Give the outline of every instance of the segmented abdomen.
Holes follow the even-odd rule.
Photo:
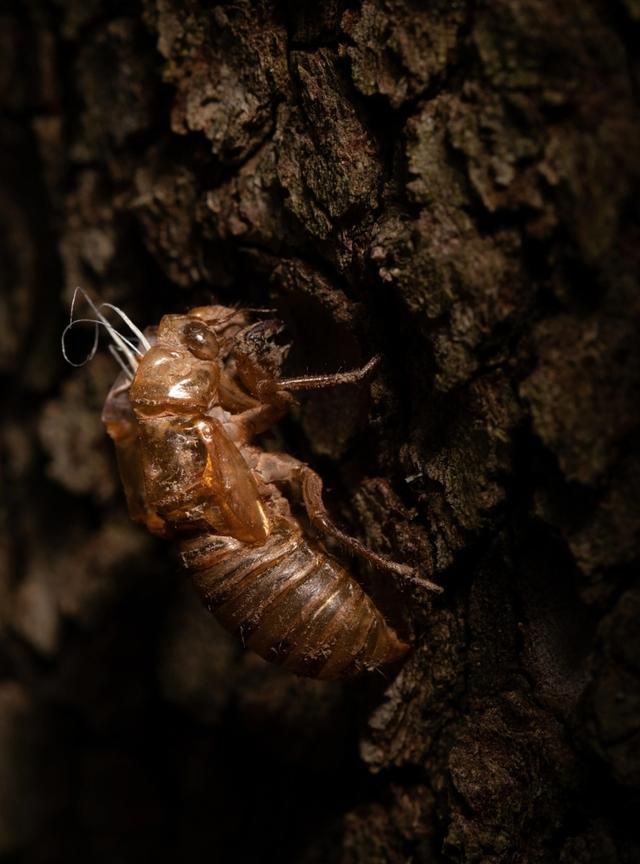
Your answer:
[[[408,647],[389,626],[368,596],[337,560],[309,542],[294,523],[284,519],[261,545],[250,545],[226,536],[203,534],[181,542],[182,561],[192,576],[205,604],[227,630],[240,634],[245,644],[264,658],[300,675],[324,679],[340,678],[379,667],[399,659],[407,653]]]

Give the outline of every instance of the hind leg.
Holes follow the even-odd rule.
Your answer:
[[[377,568],[391,572],[405,580],[431,591],[441,593],[443,589],[435,583],[417,576],[413,568],[393,561],[382,555],[378,554],[356,539],[344,533],[332,520],[327,511],[322,498],[323,483],[321,477],[306,465],[301,470],[302,497],[305,509],[313,525],[325,534],[333,538],[345,548],[350,550],[369,562]]]
[[[338,542],[342,547],[367,561],[378,569],[385,570],[424,589],[442,593],[441,587],[416,575],[414,569],[408,566],[394,561],[370,549],[360,541],[342,531],[332,520],[324,504],[322,496],[323,485],[320,476],[304,463],[287,455],[266,453],[261,455],[258,460],[257,469],[266,484],[286,485],[302,503],[313,526],[320,532]]]

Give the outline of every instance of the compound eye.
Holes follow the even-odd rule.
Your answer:
[[[202,360],[212,361],[217,358],[219,351],[219,346],[218,341],[214,333],[203,323],[196,320],[188,322],[184,327],[182,332],[186,346],[195,357]]]

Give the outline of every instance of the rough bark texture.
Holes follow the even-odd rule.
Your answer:
[[[640,374],[638,59],[631,53],[640,31],[638,0],[491,0],[380,0],[311,2],[176,0],[24,0],[0,6],[0,368],[3,394],[0,545],[0,856],[31,862],[249,861],[254,862],[446,862],[626,864],[640,860],[637,820],[640,780],[639,412]],[[413,564],[447,589],[435,600],[362,571],[388,616],[412,636],[415,652],[397,676],[336,685],[296,680],[242,651],[201,608],[169,549],[129,523],[99,411],[115,370],[106,354],[78,372],[63,364],[58,339],[76,283],[121,306],[142,326],[206,300],[278,308],[291,329],[291,372],[347,368],[379,351],[385,360],[373,386],[306,398],[274,444],[310,461],[328,480],[337,517],[377,549]]]

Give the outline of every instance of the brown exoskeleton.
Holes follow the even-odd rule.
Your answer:
[[[110,329],[123,370],[106,399],[102,419],[116,446],[120,471],[131,517],[159,535],[176,540],[181,558],[208,608],[227,629],[240,634],[244,643],[266,659],[300,675],[330,680],[377,668],[402,658],[409,650],[344,565],[312,537],[307,524],[291,512],[291,503],[300,503],[315,531],[377,566],[436,590],[440,588],[415,576],[411,568],[388,560],[342,532],[332,521],[322,502],[322,480],[308,465],[286,454],[265,452],[253,439],[276,423],[289,408],[293,391],[364,381],[377,364],[377,357],[356,371],[286,379],[279,376],[285,349],[276,345],[272,337],[281,325],[270,320],[252,324],[247,311],[215,305],[192,309],[187,315],[165,315],[149,340],[118,310],[139,340],[137,346],[120,335],[94,307],[100,321]]]

